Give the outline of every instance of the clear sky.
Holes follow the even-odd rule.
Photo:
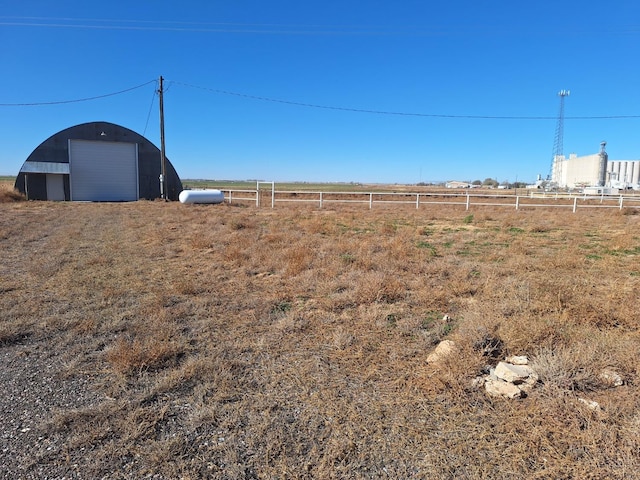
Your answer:
[[[616,0],[609,2],[562,1],[466,0],[433,1],[421,0],[222,0],[150,0],[95,2],[71,0],[0,0],[0,174],[16,175],[25,159],[40,143],[61,130],[84,122],[110,121],[140,133],[159,147],[158,77],[164,76],[166,154],[182,179],[258,179],[273,181],[413,183],[452,180],[532,181],[549,173],[560,101],[557,92],[568,88],[572,94],[565,100],[564,153],[592,154],[605,139],[610,160],[640,159],[640,1]],[[88,101],[43,105],[14,105],[79,100],[136,88],[127,92]]]

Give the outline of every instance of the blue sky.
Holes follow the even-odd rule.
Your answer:
[[[531,181],[550,172],[560,89],[572,90],[565,102],[564,153],[592,154],[605,139],[610,160],[640,159],[640,61],[640,4],[635,0],[616,0],[604,6],[582,1],[453,0],[445,2],[405,0],[332,0],[120,1],[107,2],[0,0],[0,60],[4,71],[0,79],[0,174],[15,175],[28,155],[46,138],[70,126],[91,121],[109,121],[134,130],[159,146],[157,78],[164,76],[166,154],[181,178],[254,179],[277,181],[403,183],[494,178],[500,181]],[[51,105],[23,106],[12,105],[76,100],[118,92],[140,85],[132,91],[95,100]],[[629,116],[630,118],[571,118]]]

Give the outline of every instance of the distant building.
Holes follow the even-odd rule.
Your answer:
[[[601,142],[601,149],[599,153],[579,157],[574,152],[567,158],[563,155],[559,155],[554,158],[552,170],[551,182],[561,188],[580,188],[587,187],[604,186],[606,182],[606,175],[608,155],[605,150],[606,142]]]
[[[563,156],[556,156],[553,163],[551,182],[558,187],[571,189],[576,188],[607,187],[615,189],[626,189],[631,188],[640,189],[640,160],[608,160],[608,155],[605,150],[606,142],[601,142],[601,149],[599,153],[583,156],[578,156],[573,153],[567,159]]]
[[[538,175],[535,183],[526,185],[526,189],[534,190],[535,189],[543,189],[545,185],[545,181],[542,179],[541,175]]]
[[[446,188],[471,188],[471,184],[467,182],[455,181],[450,181],[445,183]]]
[[[608,162],[607,170],[608,184],[613,187],[623,189],[632,188],[636,190],[640,190],[640,160],[617,160]]]
[[[92,122],[74,126],[61,131],[41,143],[27,158],[16,178],[15,188],[32,200],[85,201],[130,201],[160,198],[161,151],[144,137],[124,127],[106,122]],[[168,199],[177,200],[182,188],[181,181],[171,163],[165,158],[165,168]]]

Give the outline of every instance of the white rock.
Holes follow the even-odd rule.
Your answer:
[[[590,409],[594,411],[600,411],[601,409],[600,405],[598,402],[579,397],[578,400],[579,401],[584,404]]]
[[[515,365],[528,365],[529,361],[527,356],[510,356],[505,359],[506,362]]]
[[[612,370],[608,369],[603,371],[602,371],[599,377],[602,382],[609,387],[618,387],[623,385],[624,381],[622,377],[616,372]]]
[[[507,382],[500,380],[495,380],[488,378],[485,382],[484,386],[487,393],[492,396],[502,397],[510,399],[520,398],[524,395],[520,388],[512,383]]]
[[[532,371],[531,375],[521,384],[518,385],[524,392],[528,394],[536,385],[539,379],[538,375],[534,372]]]
[[[524,383],[528,378],[534,374],[534,371],[526,365],[515,365],[504,362],[499,362],[495,370],[495,374],[498,378],[507,382],[518,383]]]
[[[457,351],[457,346],[453,341],[449,340],[444,340],[439,343],[435,349],[427,358],[427,363],[437,363],[445,358],[450,356]]]
[[[483,387],[487,379],[483,376],[479,376],[474,378],[471,382],[471,388],[478,389]]]

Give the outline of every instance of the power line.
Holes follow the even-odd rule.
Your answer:
[[[508,116],[486,115],[467,115],[406,112],[356,108],[330,105],[324,105],[286,100],[254,95],[195,85],[177,81],[170,81],[169,89],[173,84],[220,94],[261,101],[309,108],[372,114],[381,115],[414,117],[435,118],[492,120],[556,120],[558,117],[548,116]],[[115,92],[101,95],[77,99],[58,101],[23,103],[0,103],[0,107],[14,107],[45,106],[85,102],[123,94],[156,82],[158,82],[154,79],[139,85]],[[603,115],[601,116],[575,116],[563,117],[568,120],[594,120],[617,119],[633,119],[640,118],[640,115]]]
[[[487,24],[460,26],[452,28],[435,25],[429,27],[405,25],[393,28],[377,25],[325,25],[303,24],[251,23],[218,22],[160,21],[135,19],[131,20],[123,19],[20,16],[0,16],[0,26],[90,29],[105,30],[129,30],[152,31],[185,32],[300,35],[397,36],[454,36],[467,35],[480,36],[531,35],[540,36],[559,35],[555,30],[526,30],[517,26]],[[606,30],[598,30],[609,35],[639,35],[640,26],[633,24],[613,26]],[[573,35],[583,34],[588,35],[592,34],[592,29],[585,27],[572,30]]]
[[[157,86],[153,91],[151,102],[148,113],[143,134],[143,138],[145,136],[148,125],[152,110],[156,94],[158,93],[157,90]]]
[[[156,80],[152,80],[147,82],[140,85],[123,90],[111,93],[96,96],[77,99],[58,101],[41,102],[23,103],[0,103],[0,107],[14,107],[37,106],[41,106],[65,104],[76,103],[90,101],[100,99],[117,95],[125,93],[145,86],[156,82]]]
[[[301,25],[255,24],[214,23],[208,24],[181,22],[165,22],[161,24],[151,24],[141,21],[114,21],[119,23],[103,23],[107,21],[98,19],[94,20],[86,19],[94,23],[75,23],[76,19],[55,19],[56,23],[49,21],[0,21],[0,26],[57,28],[70,29],[149,31],[200,33],[262,34],[273,35],[310,35],[375,36],[435,36],[446,35],[450,32],[433,29],[424,31],[390,30],[381,30],[377,27],[354,27]]]
[[[171,83],[197,89],[208,91],[215,93],[269,102],[312,108],[373,114],[399,116],[438,118],[465,119],[508,120],[554,120],[558,117],[548,116],[510,116],[476,115],[437,114],[429,113],[405,112],[390,111],[370,109],[363,109],[347,107],[324,105],[291,101],[247,94],[218,89],[193,85],[177,81],[172,81]],[[565,119],[582,120],[607,119],[631,119],[640,118],[640,115],[606,115],[604,116],[580,116],[564,117]]]

